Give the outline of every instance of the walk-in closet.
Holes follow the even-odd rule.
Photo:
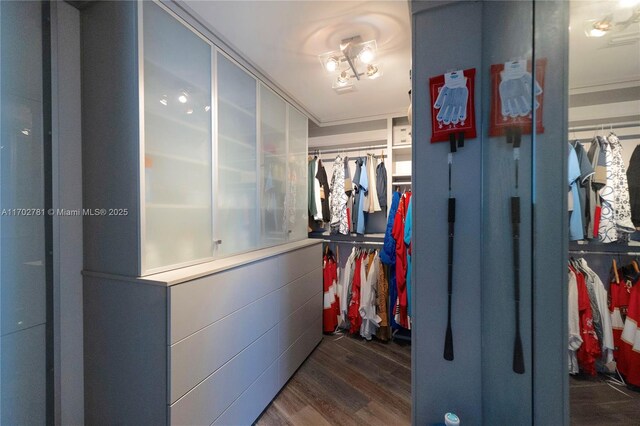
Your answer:
[[[635,424],[640,416],[640,283],[640,71],[639,27],[640,13],[637,2],[575,1],[570,6],[569,67],[568,179],[569,241],[568,272],[568,354],[572,424]]]
[[[640,425],[640,0],[348,0],[273,1],[171,0],[74,1],[0,1],[0,425],[91,425],[345,426]]]

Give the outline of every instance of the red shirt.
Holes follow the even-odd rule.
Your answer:
[[[577,278],[578,298],[578,305],[580,321],[580,330],[583,343],[577,351],[577,358],[580,366],[584,372],[593,376],[597,375],[595,364],[597,359],[601,356],[601,351],[599,342],[593,326],[593,321],[591,305],[584,275],[572,268]]]
[[[359,255],[356,259],[353,281],[352,285],[351,298],[348,310],[348,317],[350,324],[350,333],[352,334],[359,333],[362,320],[362,318],[359,312],[360,302],[361,272],[363,255]]]
[[[628,303],[628,307],[624,330],[622,333],[620,343],[620,350],[623,354],[625,364],[623,373],[628,383],[636,386],[640,386],[640,280],[639,278],[631,288]]]

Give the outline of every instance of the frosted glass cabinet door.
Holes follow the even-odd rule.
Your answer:
[[[308,118],[292,107],[288,105],[288,148],[289,152],[288,159],[288,176],[286,186],[286,197],[287,221],[286,225],[290,240],[294,241],[303,239],[307,237],[308,212],[307,199],[307,176],[308,172],[307,161],[307,145],[308,123]]]
[[[224,256],[257,248],[259,241],[259,213],[258,204],[256,108],[257,96],[256,80],[219,52],[217,58],[217,109],[218,119],[217,166],[216,228],[215,239],[221,241],[216,254]]]
[[[205,259],[212,257],[212,167],[211,56],[211,46],[154,2],[143,2],[144,100],[145,192],[143,196],[145,201],[143,267],[146,271]]]
[[[260,84],[260,102],[261,170],[261,177],[262,181],[261,188],[262,246],[268,246],[278,244],[287,240],[287,230],[284,225],[285,219],[285,202],[287,167],[286,155],[287,151],[286,140],[286,104],[280,97],[264,86]]]

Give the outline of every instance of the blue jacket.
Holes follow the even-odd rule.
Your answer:
[[[395,217],[401,196],[400,192],[396,191],[393,193],[391,206],[389,212],[383,248],[380,252],[380,258],[383,263],[389,265],[395,265],[396,257],[396,242],[392,234]]]

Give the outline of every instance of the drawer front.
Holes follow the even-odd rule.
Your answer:
[[[183,397],[169,407],[170,424],[181,425],[209,425],[233,404],[237,404],[237,398],[250,388],[275,362],[277,355],[277,328],[274,327],[237,355]],[[274,391],[268,396],[269,400],[275,395]],[[259,409],[258,414],[263,410]]]
[[[259,261],[171,287],[169,291],[169,320],[168,343],[172,344],[184,338],[289,283],[321,267],[321,245],[314,245]]]
[[[279,354],[283,353],[290,346],[307,330],[313,326],[318,316],[322,314],[323,306],[323,291],[317,293],[309,300],[286,319],[279,323]]]
[[[393,145],[402,145],[411,144],[411,126],[394,126],[393,129]]]
[[[188,337],[170,347],[170,403],[174,402],[248,346],[264,333],[276,325],[278,316],[277,305],[282,291],[276,291],[260,299]]]
[[[320,315],[312,322],[310,327],[280,356],[278,360],[279,367],[278,390],[285,384],[315,347],[322,340],[322,316]]]
[[[283,292],[279,300],[280,305],[279,314],[279,322],[285,319],[309,300],[316,293],[323,290],[322,281],[322,269],[319,268],[288,284],[278,291]]]
[[[322,268],[322,244],[319,244],[307,247],[291,252],[285,254],[281,256],[282,260],[281,268],[285,271],[285,279],[282,283],[289,283],[309,273],[318,268]]]
[[[212,424],[216,426],[251,425],[257,418],[275,396],[280,388],[277,386],[278,376],[278,364],[275,361],[236,401]]]

